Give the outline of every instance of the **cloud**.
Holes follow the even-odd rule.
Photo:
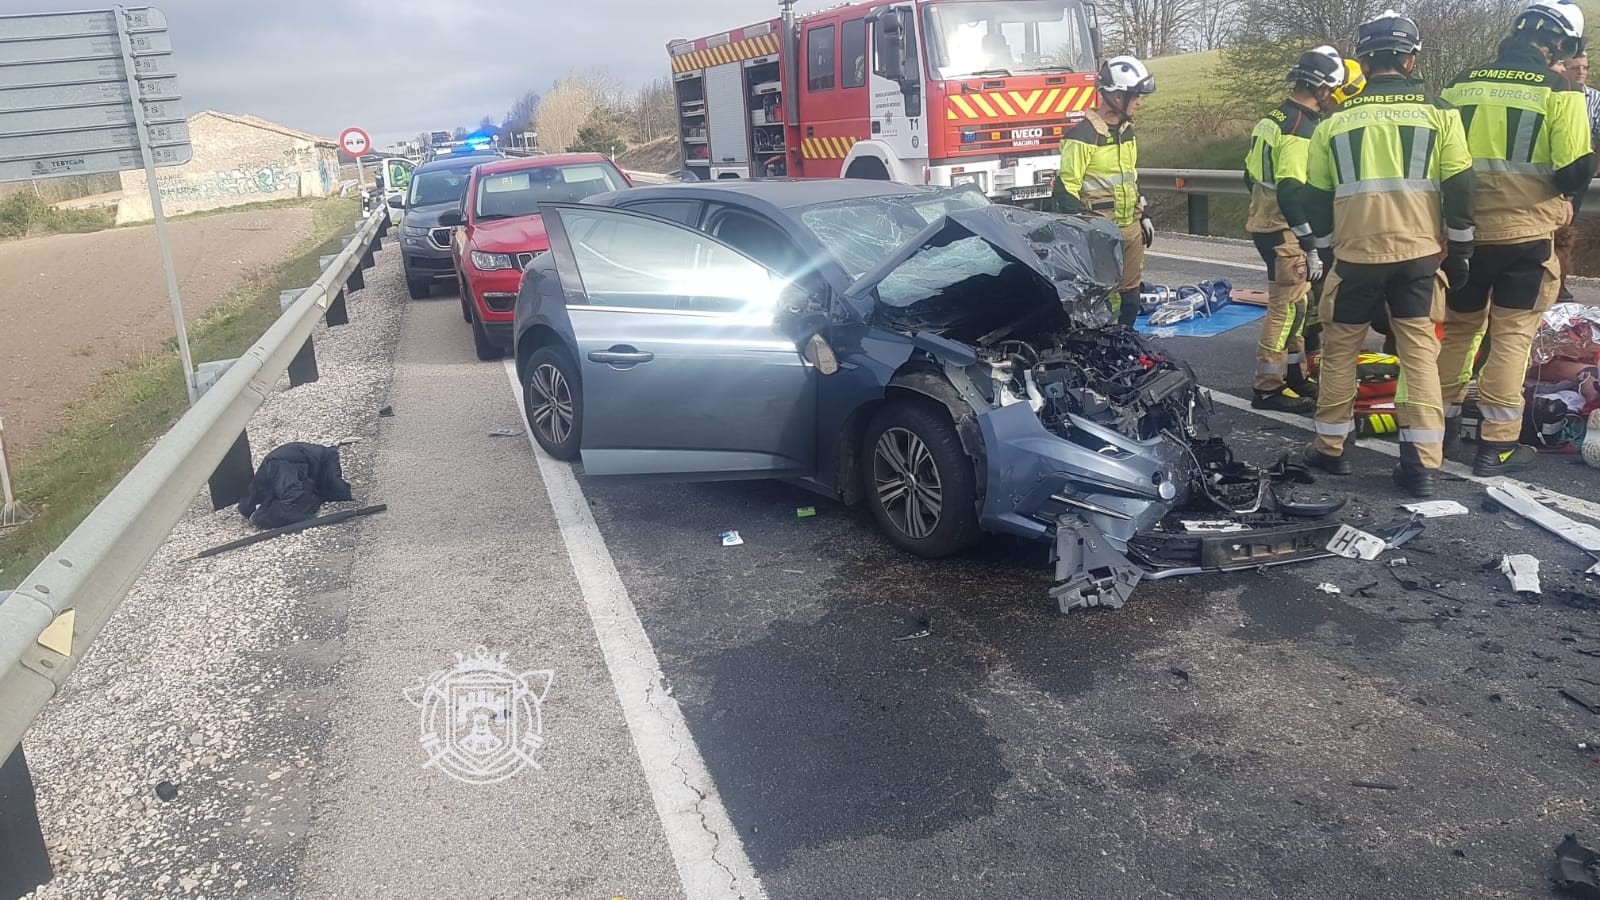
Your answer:
[[[210,108],[259,116],[330,137],[352,124],[366,128],[380,146],[430,130],[476,125],[485,114],[498,121],[514,100],[530,88],[544,93],[559,76],[574,70],[605,68],[630,85],[671,75],[665,46],[671,39],[703,36],[778,16],[777,0],[699,0],[690,4],[670,4],[654,0],[540,0],[475,0],[469,3],[426,0],[156,0],[169,22],[180,81],[189,111]],[[41,0],[0,0],[0,14],[40,12]]]

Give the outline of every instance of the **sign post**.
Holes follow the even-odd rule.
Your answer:
[[[366,196],[365,170],[363,157],[370,151],[371,145],[370,137],[365,131],[357,127],[345,129],[341,134],[339,140],[341,148],[348,154],[355,158],[358,168],[358,178],[363,195]],[[376,183],[382,179],[375,179],[375,186],[380,186]]]
[[[0,129],[0,182],[139,170],[145,172],[168,289],[188,398],[193,405],[197,395],[180,297],[154,169],[186,163],[193,157],[187,125],[177,102],[181,97],[172,65],[172,49],[164,14],[154,7],[117,7],[107,10],[0,17]]]

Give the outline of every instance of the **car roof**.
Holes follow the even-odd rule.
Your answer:
[[[509,157],[496,160],[483,166],[483,175],[557,165],[584,163],[603,163],[610,164],[610,159],[599,153],[569,153],[532,157]]]
[[[479,156],[453,156],[441,157],[417,167],[414,171],[418,173],[458,169],[467,169],[501,159],[499,156],[483,155]]]
[[[741,205],[766,205],[787,211],[803,207],[842,200],[922,194],[935,195],[959,189],[862,179],[825,179],[764,178],[760,179],[734,179],[706,182],[690,182],[640,186],[626,192],[630,199],[646,193],[668,197],[707,199],[746,200]],[[609,195],[602,203],[612,205]]]

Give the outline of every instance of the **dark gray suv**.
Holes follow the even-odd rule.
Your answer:
[[[403,198],[391,198],[390,205],[404,210],[401,226],[401,252],[409,296],[415,300],[429,297],[435,281],[455,283],[456,276],[450,248],[453,229],[439,225],[439,215],[449,211],[459,211],[472,168],[504,157],[497,154],[478,153],[469,155],[444,157],[419,167],[413,172],[409,190]]]

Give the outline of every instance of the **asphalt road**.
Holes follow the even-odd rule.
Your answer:
[[[600,557],[617,580],[600,584],[631,606],[688,732],[673,758],[702,763],[737,841],[770,898],[1057,897],[1446,898],[1547,896],[1551,850],[1567,831],[1600,841],[1596,791],[1600,717],[1561,697],[1561,688],[1600,698],[1600,647],[1600,597],[1582,579],[1583,554],[1505,513],[1483,514],[1481,485],[1448,478],[1441,495],[1468,504],[1474,515],[1432,521],[1423,536],[1376,562],[1324,561],[1258,572],[1142,584],[1126,608],[1058,616],[1047,602],[1046,550],[995,537],[961,557],[931,563],[902,555],[880,537],[867,515],[778,482],[646,486],[576,478],[594,535],[561,514],[569,466],[538,458],[524,437],[487,438],[521,416],[500,364],[477,363],[453,296],[411,303],[397,354],[395,421],[378,441],[376,479],[392,513],[363,531],[349,641],[364,649],[337,681],[341,787],[322,799],[307,868],[316,894],[415,896],[464,883],[487,895],[676,897],[665,859],[676,829],[641,813],[649,782],[661,821],[671,821],[635,718],[586,573]],[[519,664],[556,668],[538,770],[470,792],[415,768],[415,712],[395,699],[401,686],[471,640],[509,641]],[[1239,333],[1172,343],[1218,391],[1243,392],[1255,336]],[[1215,421],[1245,458],[1268,463],[1307,438],[1294,426],[1224,407]],[[1351,494],[1350,517],[1385,519],[1396,513],[1387,456],[1361,451],[1355,476],[1325,485]],[[1542,560],[1543,598],[1522,603],[1486,565],[1519,550]],[[1572,495],[1600,496],[1564,464],[1546,462],[1533,478]],[[1153,260],[1152,276],[1193,279],[1217,274]],[[717,535],[737,529],[746,543],[723,548]],[[929,635],[900,642],[925,619]]]

